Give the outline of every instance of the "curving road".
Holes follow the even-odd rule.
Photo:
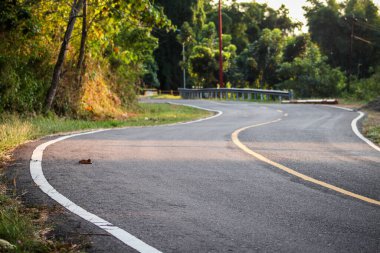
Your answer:
[[[73,137],[50,145],[44,152],[42,166],[46,178],[56,190],[79,206],[130,233],[157,250],[164,252],[380,252],[380,206],[369,203],[304,180],[257,159],[236,146],[231,138],[233,132],[245,126],[260,125],[242,131],[238,138],[246,147],[274,162],[323,182],[374,200],[380,200],[380,153],[369,146],[355,135],[351,128],[351,122],[359,114],[339,109],[315,105],[277,105],[245,103],[197,101],[179,101],[183,103],[190,104],[224,112],[219,117],[190,124],[142,128],[126,128]],[[137,252],[113,237],[101,235],[100,229],[93,226],[88,228],[94,235],[92,252]],[[80,165],[77,161],[89,158],[93,160],[93,165]]]

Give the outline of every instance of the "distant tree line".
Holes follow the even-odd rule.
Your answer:
[[[260,4],[255,2],[239,3],[235,1],[223,7],[223,53],[225,77],[230,87],[242,87],[274,89],[293,89],[298,97],[337,96],[355,94],[360,99],[370,99],[379,94],[380,87],[377,81],[380,75],[380,18],[377,6],[370,0],[349,0],[342,3],[334,0],[310,0],[304,8],[310,33],[302,34],[297,33],[303,24],[293,21],[286,6],[282,6],[277,10],[271,8],[266,4]],[[155,54],[159,69],[158,74],[162,89],[175,89],[182,86],[181,68],[184,68],[189,75],[187,86],[216,87],[218,82],[218,71],[217,6],[209,1],[167,1],[156,1],[164,6],[164,11],[180,29],[176,35],[174,31],[164,35]],[[181,60],[181,43],[186,47],[186,63]],[[179,43],[175,44],[175,37]]]
[[[38,113],[52,111],[63,115],[68,114],[79,117],[121,117],[125,111],[136,106],[136,95],[143,87],[155,87],[166,90],[182,87],[182,70],[187,71],[187,87],[218,87],[218,60],[217,7],[213,1],[199,0],[138,0],[0,0],[0,112]],[[378,8],[371,0],[349,0],[342,2],[334,0],[310,0],[304,9],[310,33],[302,34],[298,33],[301,24],[292,20],[285,5],[277,10],[255,2],[239,3],[235,1],[223,7],[223,41],[224,77],[228,87],[241,87],[273,89],[292,89],[298,97],[352,96],[368,100],[380,94],[380,18]],[[182,60],[182,46],[185,46],[185,61]]]

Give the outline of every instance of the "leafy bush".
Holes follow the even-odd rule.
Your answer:
[[[10,56],[0,55],[0,90],[2,91],[0,94],[0,112],[5,110],[10,111],[23,112],[40,111],[43,105],[44,98],[49,84],[50,74],[51,67],[42,59],[46,56],[44,55],[39,58],[31,57],[23,57],[25,58]]]
[[[286,62],[282,64],[278,70],[278,72],[284,81],[277,86],[280,88],[294,90],[296,96],[304,98],[313,97],[331,97],[338,96],[345,83],[345,75],[337,68],[333,68],[327,64],[327,58],[321,55],[319,49],[315,44],[310,42],[304,56],[297,57],[291,62]]]
[[[351,87],[352,91],[352,96],[357,99],[362,100],[369,101],[374,99],[379,96],[380,96],[380,67],[378,67],[375,72],[370,78],[366,79],[360,79],[353,82]],[[344,94],[347,96],[350,94]]]

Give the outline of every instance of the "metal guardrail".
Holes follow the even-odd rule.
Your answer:
[[[215,88],[193,89],[186,89],[180,88],[178,89],[180,96],[184,99],[214,99],[237,100],[269,100],[275,100],[276,98],[280,101],[284,99],[292,100],[292,92],[290,91],[271,90],[255,89],[250,89],[228,88]]]

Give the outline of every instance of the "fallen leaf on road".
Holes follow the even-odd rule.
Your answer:
[[[92,164],[92,163],[91,159],[86,159],[88,160],[81,160],[80,159],[79,164]]]

